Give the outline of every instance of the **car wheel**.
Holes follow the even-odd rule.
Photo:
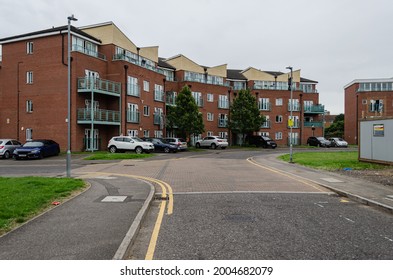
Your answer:
[[[322,146],[318,143],[317,146],[318,147]]]
[[[9,151],[5,151],[4,155],[2,156],[6,159],[9,159],[10,157],[10,152]]]
[[[165,153],[169,153],[170,151],[169,147],[165,147],[164,150]]]
[[[218,146],[214,143],[212,143],[211,146],[212,149],[216,149],[217,147]]]
[[[43,152],[40,152],[39,157],[39,159],[43,159],[44,157]]]
[[[226,149],[226,147],[224,146],[222,147],[220,148],[222,149]]]
[[[135,153],[137,154],[141,154],[143,151],[142,147],[139,146],[135,148]]]
[[[116,153],[117,152],[117,148],[115,146],[111,146],[109,149],[109,152],[112,153]]]
[[[200,148],[201,147],[200,143],[196,143],[196,148]]]

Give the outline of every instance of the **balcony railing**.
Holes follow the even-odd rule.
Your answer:
[[[229,101],[227,100],[218,100],[218,108],[221,109],[229,109]]]
[[[116,125],[120,124],[120,112],[118,111],[99,109],[95,109],[93,114],[92,115],[92,110],[89,108],[78,108],[77,113],[77,117],[78,123],[91,123],[92,121],[96,123],[105,124],[112,124]]]
[[[260,111],[270,111],[271,109],[271,103],[269,102],[258,102],[258,106]]]
[[[198,107],[203,107],[204,105],[204,101],[202,97],[199,97],[195,99],[195,101]]]
[[[127,122],[134,123],[140,123],[140,112],[138,111],[133,111],[127,110]]]
[[[78,78],[78,92],[89,92],[93,91],[116,96],[120,96],[121,92],[121,83],[101,79],[97,78],[87,77],[83,77],[85,78]]]
[[[113,55],[113,61],[119,60],[123,60],[131,63],[136,65],[163,75],[165,75],[164,71],[162,69],[155,67],[151,66],[150,64],[144,63],[143,62],[143,58],[140,62],[132,57],[124,55],[125,54],[117,54]]]
[[[315,121],[317,122],[304,122],[304,127],[323,127],[323,122],[319,122]]]
[[[227,127],[228,121],[227,119],[218,119],[218,127],[223,128]]]
[[[176,105],[176,94],[175,96],[174,92],[167,92],[166,97],[166,104],[168,105],[172,105],[172,106]]]
[[[72,46],[72,51],[75,51],[80,52],[87,55],[101,59],[106,60],[106,56],[105,55],[90,49],[82,47],[82,46],[75,44],[73,45]]]
[[[155,101],[159,101],[164,102],[165,98],[164,100],[165,95],[164,91],[160,90],[154,90],[154,99]]]
[[[154,115],[154,119],[153,121],[154,125],[161,125],[159,126],[163,127],[165,120],[164,121],[164,116],[161,112],[161,114],[159,113],[155,113]]]
[[[304,107],[304,113],[319,114],[323,114],[324,112],[324,105],[313,105],[309,106],[307,105],[305,106]]]
[[[261,128],[270,128],[271,126],[271,121],[270,120],[266,120],[266,121],[262,123]]]
[[[131,84],[127,84],[127,95],[131,96],[140,97],[140,89],[139,85]]]
[[[300,111],[301,108],[299,107],[301,107],[299,102],[295,103],[293,103],[292,110],[293,111]],[[289,102],[288,105],[288,111],[291,111],[291,102]]]

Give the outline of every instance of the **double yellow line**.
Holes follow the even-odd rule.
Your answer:
[[[173,199],[173,191],[170,185],[163,181],[156,179],[148,177],[136,175],[121,174],[115,173],[93,172],[88,172],[89,175],[108,176],[117,176],[128,177],[157,184],[161,188],[162,192],[161,195],[161,199],[162,199],[159,212],[153,231],[145,258],[147,260],[152,260],[154,255],[155,250],[159,233],[166,208],[167,210],[167,215],[172,215],[174,202]]]

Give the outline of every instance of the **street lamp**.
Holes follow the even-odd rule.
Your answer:
[[[289,137],[290,145],[290,163],[293,163],[293,154],[292,133],[293,123],[294,125],[293,118],[293,88],[292,84],[293,78],[293,68],[290,66],[286,67],[286,69],[289,69],[291,73],[290,76],[290,77],[288,80],[288,85],[290,92],[290,123],[289,121],[290,127],[290,133]]]
[[[68,20],[68,30],[67,34],[68,42],[67,41],[68,47],[68,60],[67,64],[68,70],[68,85],[67,106],[67,110],[68,108],[67,115],[67,146],[66,167],[66,175],[67,177],[71,177],[71,153],[70,149],[71,143],[71,122],[70,118],[71,110],[71,41],[70,31],[71,27],[71,21],[76,21],[78,20],[72,15],[67,18]]]

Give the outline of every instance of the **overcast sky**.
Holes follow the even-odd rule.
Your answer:
[[[320,101],[333,114],[344,113],[344,86],[356,78],[393,78],[393,0],[186,0],[118,0],[114,1],[46,0],[0,0],[1,13],[0,22],[0,38],[36,31],[54,26],[67,25],[67,16],[74,14],[78,21],[73,24],[77,27],[112,21],[138,46],[159,46],[159,56],[167,58],[181,53],[199,64],[209,66],[227,64],[230,69],[244,69],[251,66],[261,70],[286,72],[286,67],[291,65],[294,69],[301,69],[302,77],[318,81]]]

